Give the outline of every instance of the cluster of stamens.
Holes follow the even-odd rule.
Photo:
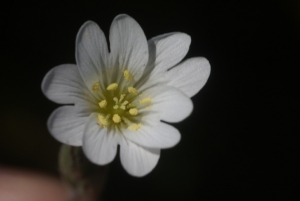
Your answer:
[[[131,74],[128,70],[123,70],[123,76],[126,81],[125,88],[120,89],[118,83],[111,83],[102,91],[103,99],[99,101],[98,121],[98,125],[107,128],[117,128],[119,129],[124,127],[130,130],[136,130],[140,129],[143,125],[140,121],[141,117],[139,110],[151,105],[152,101],[150,97],[142,98],[137,89],[132,86],[133,78]],[[94,92],[99,92],[100,87],[98,82],[91,87]]]

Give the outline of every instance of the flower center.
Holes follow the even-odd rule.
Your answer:
[[[143,109],[149,107],[152,103],[152,99],[149,97],[143,99],[137,89],[133,87],[134,81],[133,77],[128,70],[124,70],[122,77],[118,82],[111,83],[107,86],[103,86],[101,87],[99,82],[94,83],[92,87],[93,91],[98,93],[102,99],[98,101],[98,106],[99,106],[97,111],[98,115],[98,125],[104,128],[112,129],[116,129],[120,130],[124,128],[131,130],[136,130],[140,129],[143,125],[141,121],[142,117],[144,114]]]

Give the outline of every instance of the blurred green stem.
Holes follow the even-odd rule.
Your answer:
[[[75,147],[67,145],[62,145],[59,154],[59,168],[62,180],[70,187],[72,192],[71,197],[68,201],[96,201],[100,200],[100,196],[103,189],[104,182],[107,174],[108,166],[98,166],[90,162],[85,156],[81,148],[82,147]]]

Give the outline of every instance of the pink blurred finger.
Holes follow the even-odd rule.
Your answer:
[[[60,181],[56,178],[39,173],[11,168],[0,167],[0,200],[3,201],[63,201],[67,200],[67,191]]]

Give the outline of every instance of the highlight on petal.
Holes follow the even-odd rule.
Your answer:
[[[77,111],[75,107],[76,106],[62,106],[53,111],[48,120],[47,125],[50,132],[53,137],[62,143],[63,143],[74,146],[81,146],[82,144],[83,133],[85,124],[86,121],[88,116],[87,117],[85,113]]]
[[[158,112],[161,116],[161,120],[162,120],[173,123],[179,122],[181,121],[190,115],[193,109],[193,105],[191,100],[184,93],[177,89],[173,87],[167,86],[161,85],[163,86],[158,86],[150,88],[144,91],[143,93],[151,96],[153,104],[149,107],[151,107],[151,111],[156,112]]]
[[[42,82],[42,86],[41,87],[44,94],[47,98],[57,103],[64,104],[70,104],[75,103],[81,101],[81,102],[86,100],[90,101],[92,100],[91,95],[87,89],[80,75],[76,65],[70,64],[64,64],[51,69],[48,73],[47,73]]]
[[[187,53],[188,52],[191,41],[191,37],[187,34],[178,32],[174,32],[174,33],[163,34],[153,38],[148,41],[149,49],[149,60],[148,65],[153,66],[155,66],[153,71],[152,73],[153,75],[157,75],[163,72],[172,67],[178,63],[184,58]]]
[[[117,151],[117,147],[119,139],[119,134],[112,131],[109,132],[108,129],[101,127],[97,121],[98,121],[97,114],[93,113],[94,114],[91,114],[87,121],[84,129],[83,146],[83,150],[87,157],[89,159],[94,163],[101,165],[105,165],[109,163],[115,158]]]
[[[83,24],[79,31],[77,35],[76,42],[76,60],[80,73],[90,91],[92,87],[98,81],[103,69],[108,67],[108,51],[107,42],[104,34],[100,28],[97,24],[91,21],[87,21],[87,22]],[[101,82],[104,80],[100,80]]]
[[[140,146],[132,142],[127,140],[126,142],[124,139],[120,145],[120,156],[121,162],[124,168],[129,174],[133,176],[140,177],[144,176],[152,171],[157,164],[160,157],[160,149],[146,148]]]
[[[202,57],[198,57],[196,58],[192,58],[185,61],[168,71],[164,74],[165,79],[169,80],[168,85],[178,88],[188,96],[191,97],[193,96],[200,91],[200,89],[204,86],[207,81],[210,74],[210,65],[208,61],[208,60]]]
[[[127,15],[123,14],[117,16],[113,21],[110,30],[110,35],[109,35],[112,60],[113,64],[118,65],[120,69],[126,69],[130,72],[133,77],[133,79],[138,80],[141,76],[147,63],[148,59],[148,46],[146,38],[144,33],[142,29],[138,23],[134,19]]]
[[[123,135],[128,139],[139,145],[144,146],[142,147],[157,148],[169,148],[174,146],[179,142],[181,137],[179,131],[174,127],[165,123],[161,122],[160,122],[156,125],[146,124],[142,126],[137,130],[133,132],[131,130],[127,129],[123,131]]]

